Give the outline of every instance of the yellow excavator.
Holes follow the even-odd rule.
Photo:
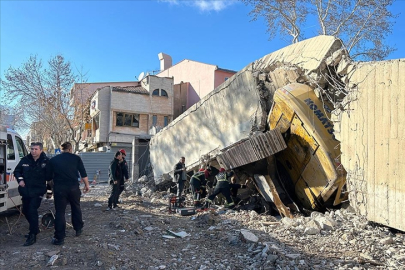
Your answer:
[[[281,172],[272,175],[284,175],[284,178],[270,177],[279,182],[284,186],[288,183],[293,185],[294,195],[304,208],[323,211],[327,207],[340,204],[343,200],[347,200],[346,193],[342,191],[346,180],[346,172],[340,162],[340,142],[335,139],[334,135],[333,124],[330,118],[332,106],[326,99],[318,98],[313,89],[307,85],[295,83],[284,86],[275,92],[272,107],[268,116],[268,123],[270,130],[278,129],[283,136],[287,145],[286,149],[276,154],[274,159],[277,165],[272,167]],[[287,182],[285,176],[289,178]]]

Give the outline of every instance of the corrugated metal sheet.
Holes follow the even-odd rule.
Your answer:
[[[98,178],[98,182],[108,182],[108,172],[110,164],[114,157],[115,151],[113,152],[95,152],[79,153],[82,159],[90,182],[92,182],[97,170],[101,171]],[[126,158],[128,165],[129,171],[131,168],[131,154],[128,150]]]
[[[242,166],[262,159],[272,155],[283,150],[287,147],[285,143],[284,139],[278,129],[274,129],[265,133],[260,133],[256,135],[250,137],[246,140],[241,141],[227,149],[221,154],[217,156],[217,160],[221,166],[227,169],[230,169]]]
[[[346,110],[342,115],[340,133],[342,156],[342,163],[348,172],[347,180],[351,205],[361,214],[365,215],[369,220],[405,231],[405,180],[405,168],[402,153],[405,148],[405,89],[405,59],[396,60],[361,64],[351,77],[350,82],[358,85],[348,98],[351,102],[346,106]]]
[[[100,170],[100,174],[99,174],[97,182],[108,182],[108,172],[110,164],[114,157],[115,151],[110,152],[87,152],[79,153],[84,165],[90,183],[92,182],[98,170]],[[130,151],[127,151],[127,155],[126,157],[128,166],[130,172],[132,167],[131,160],[132,160]],[[51,158],[55,155],[48,155],[49,158]],[[131,176],[131,174],[129,171],[129,176]]]

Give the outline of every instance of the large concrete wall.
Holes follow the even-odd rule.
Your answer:
[[[186,165],[189,166],[198,163],[202,155],[207,154],[215,150],[219,150],[248,136],[253,127],[257,126],[260,130],[264,128],[266,114],[263,110],[260,101],[259,93],[256,89],[255,79],[252,74],[251,69],[247,68],[230,79],[221,86],[213,91],[199,102],[191,107],[160,132],[154,136],[150,143],[151,159],[156,181],[161,176],[171,171],[181,156],[186,156]]]
[[[353,71],[349,74],[350,80],[348,86],[349,94],[343,104],[344,108],[335,118],[335,134],[341,142],[342,162],[347,171],[347,181],[350,203],[359,213],[366,216],[369,220],[390,226],[405,231],[405,209],[403,205],[405,201],[405,164],[402,154],[405,148],[405,75],[405,59],[391,61],[362,63],[353,66]]]
[[[337,51],[342,47],[340,40],[329,36],[319,36],[314,38],[297,43],[270,54],[250,64],[219,86],[177,118],[167,127],[153,137],[150,143],[151,161],[154,172],[155,182],[159,184],[162,175],[171,172],[181,156],[186,156],[186,166],[191,167],[197,165],[202,157],[206,155],[215,156],[222,149],[238,141],[247,138],[253,131],[264,131],[266,127],[266,119],[272,103],[273,94],[275,90],[289,83],[307,81],[319,87],[323,80],[322,75],[327,68],[325,63]]]

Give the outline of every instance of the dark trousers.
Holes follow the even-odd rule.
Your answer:
[[[118,184],[113,184],[111,189],[111,193],[110,196],[108,200],[108,207],[112,208],[117,206],[118,199],[120,192],[120,185]]]
[[[118,194],[116,197],[115,205],[118,204],[119,198],[119,197],[121,194],[125,189],[125,185],[124,184],[120,184],[122,185],[119,185]]]
[[[233,203],[233,201],[230,195],[230,189],[229,185],[225,184],[217,184],[217,185],[214,190],[212,194],[208,197],[208,200],[213,201],[218,194],[222,194],[226,199],[228,205],[229,204]]]
[[[71,220],[74,230],[78,230],[83,228],[84,223],[82,219],[82,214],[80,206],[80,199],[81,193],[78,185],[71,187],[54,187],[54,201],[56,213],[55,214],[55,232],[54,237],[58,239],[64,239],[66,235],[66,222],[65,213],[67,204],[69,203],[71,208]]]
[[[184,185],[185,181],[183,180],[179,180],[177,183],[177,197],[180,197],[183,191],[184,187]]]
[[[39,195],[34,197],[22,197],[22,204],[23,202],[22,212],[27,220],[29,224],[29,234],[33,234],[35,235],[39,233],[38,216],[38,208],[40,207],[42,199]]]
[[[201,197],[200,190],[200,186],[202,186],[198,183],[195,183],[191,182],[190,185],[190,187],[194,202],[195,201],[200,201]]]

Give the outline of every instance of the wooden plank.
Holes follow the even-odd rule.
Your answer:
[[[375,170],[376,166],[375,161],[375,135],[376,125],[375,121],[374,121],[376,117],[375,104],[376,95],[374,87],[375,87],[375,80],[371,78],[375,78],[375,72],[372,72],[373,67],[364,68],[362,75],[364,79],[367,75],[366,82],[362,90],[362,94],[365,99],[367,99],[367,108],[368,114],[364,114],[367,121],[368,130],[365,131],[367,138],[366,151],[365,155],[369,158],[365,161],[368,165],[368,169],[366,174],[367,190],[364,192],[367,192],[367,215],[370,220],[375,220],[376,212],[376,195],[375,191],[376,187],[375,174]]]
[[[397,203],[397,208],[400,210],[397,210],[397,226],[394,228],[397,228],[403,231],[405,231],[405,209],[404,205],[405,199],[405,183],[404,179],[405,173],[405,163],[404,158],[401,156],[397,158],[398,162],[398,176],[396,180],[397,184],[396,186],[397,190],[396,189],[397,195],[396,193]],[[398,140],[398,149],[405,149],[405,138],[403,138]]]
[[[378,202],[376,205],[376,211],[378,211],[378,221],[383,224],[386,224],[389,219],[387,210],[388,206],[388,166],[389,168],[388,159],[388,142],[387,138],[389,137],[389,119],[387,119],[390,110],[389,105],[389,98],[385,91],[384,71],[383,68],[377,68],[376,73],[377,82],[376,83],[376,102],[375,106],[376,110],[376,116],[375,121],[380,124],[376,130],[376,140],[377,146],[376,157],[379,157],[376,160],[376,179],[378,183],[376,194],[378,194]],[[376,66],[380,67],[380,65]]]
[[[398,151],[405,149],[405,91],[405,77],[403,74],[405,70],[405,59],[400,59],[402,60],[398,60],[398,71],[396,80],[398,83],[397,90],[399,94],[398,103],[398,142]],[[397,218],[398,228],[405,231],[405,180],[404,182],[405,174],[405,160],[401,154],[397,158],[398,175],[396,179],[397,199]]]
[[[380,84],[384,94],[384,102],[385,100],[384,110],[383,125],[386,126],[384,134],[384,138],[387,144],[384,150],[387,156],[386,166],[387,184],[387,200],[388,206],[385,213],[386,213],[388,221],[387,225],[396,223],[396,175],[395,177],[396,171],[395,160],[398,155],[397,142],[395,138],[397,133],[397,121],[396,117],[397,105],[398,105],[396,95],[397,92],[393,84],[393,79],[395,75],[393,73],[395,62],[391,61],[386,61],[380,68],[384,77],[384,83]]]

